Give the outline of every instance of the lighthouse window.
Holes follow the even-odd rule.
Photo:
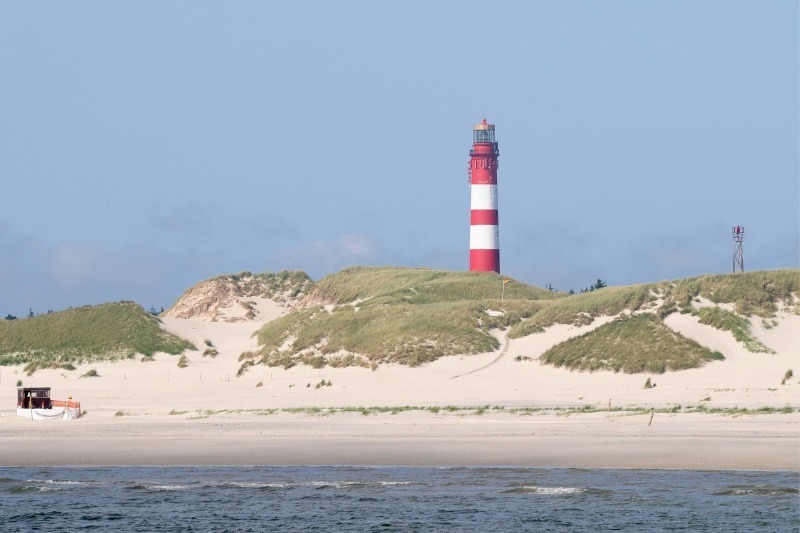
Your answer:
[[[474,130],[474,142],[479,143],[494,143],[494,130]]]

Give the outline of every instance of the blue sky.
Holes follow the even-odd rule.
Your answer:
[[[484,117],[496,124],[500,151],[499,185],[501,262],[505,274],[533,284],[577,291],[599,277],[614,285],[731,271],[731,225],[745,225],[745,269],[800,267],[800,169],[798,3],[793,1],[707,2],[147,2],[135,2],[3,2],[0,11],[0,313],[21,314],[122,299],[165,308],[194,282],[225,272],[303,269],[316,279],[350,265],[406,265],[460,270],[468,266],[469,193],[466,172],[472,124]]]

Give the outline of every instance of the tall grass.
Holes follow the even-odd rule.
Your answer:
[[[668,284],[668,297],[665,305],[673,305],[686,306],[697,296],[705,297],[715,303],[731,303],[736,305],[736,313],[749,316],[754,314],[766,318],[771,318],[777,310],[779,302],[794,304],[793,295],[800,295],[800,269],[784,269],[782,270],[757,271],[733,274],[709,275],[678,280]],[[794,311],[798,313],[798,307],[794,305]]]
[[[605,370],[628,373],[660,373],[698,367],[709,361],[725,359],[719,352],[712,352],[694,341],[684,337],[666,327],[655,314],[639,314],[619,318],[590,332],[563,342],[547,350],[540,358],[545,363],[576,370],[586,370],[590,371]]]
[[[503,290],[502,275],[491,272],[473,272],[451,271],[393,267],[352,267],[320,280],[311,293],[321,301],[340,304],[353,302],[369,298],[379,304],[422,304],[452,301],[499,299]],[[509,300],[522,299],[530,300],[559,298],[566,295],[514,281],[505,285],[505,298]]]
[[[532,320],[523,322],[513,326],[509,333],[509,338],[519,338],[539,331],[543,328],[557,323],[579,325],[590,324],[596,317],[606,315],[615,315],[624,310],[636,310],[656,299],[654,292],[659,288],[654,284],[637,285],[618,287],[608,287],[585,293],[574,295],[554,301],[533,316]]]
[[[738,342],[742,342],[747,350],[754,353],[774,353],[774,351],[767,347],[751,334],[751,325],[748,319],[737,314],[717,307],[704,307],[692,310],[692,314],[698,317],[700,323],[712,326],[721,330],[730,331]]]
[[[354,267],[325,278],[316,285],[309,300],[318,303],[332,303],[336,306],[329,312],[319,306],[296,310],[264,326],[257,335],[262,348],[256,353],[243,354],[240,359],[287,367],[300,363],[315,366],[354,364],[369,366],[384,362],[396,362],[416,366],[447,355],[480,353],[497,349],[500,343],[488,332],[496,328],[504,329],[534,315],[562,295],[518,282],[506,283],[504,298],[502,276],[494,273],[456,272],[403,268],[372,268]],[[342,357],[341,351],[358,354],[358,358]],[[291,338],[291,346],[285,347]]]
[[[346,305],[331,314],[319,307],[293,312],[267,324],[259,331],[260,361],[272,366],[287,366],[287,357],[302,356],[302,351],[316,349],[323,355],[331,356],[341,350],[362,355],[373,362],[396,362],[416,366],[447,355],[490,351],[498,347],[498,340],[478,328],[478,321],[470,303],[449,302],[419,306],[407,304],[364,307],[357,311]],[[290,337],[294,339],[290,350],[280,351],[281,347]],[[315,366],[328,362],[320,360]]]
[[[192,344],[161,329],[158,319],[133,302],[119,302],[92,306],[87,306],[35,317],[11,321],[0,321],[0,366],[26,363],[33,364],[33,368],[57,367],[69,362],[77,363],[117,359],[131,357],[138,353],[150,356],[157,352],[177,354],[184,350],[195,348]]]

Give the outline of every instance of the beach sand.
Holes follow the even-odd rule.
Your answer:
[[[674,314],[667,318],[668,326],[727,356],[725,360],[694,369],[657,375],[573,372],[540,364],[538,358],[548,347],[613,319],[607,316],[583,327],[556,325],[542,333],[510,341],[498,332],[502,347],[494,353],[446,357],[418,368],[382,364],[376,371],[359,367],[314,369],[303,365],[286,370],[257,365],[238,378],[238,355],[257,346],[252,334],[265,322],[228,323],[164,318],[165,328],[193,341],[200,350],[188,352],[189,367],[177,368],[177,357],[159,353],[151,363],[137,359],[82,365],[75,371],[43,370],[28,378],[20,366],[0,368],[0,465],[85,464],[351,464],[580,466],[589,467],[779,469],[800,470],[800,316],[779,313],[779,326],[766,330],[754,319],[753,331],[776,354],[755,354],[746,351],[730,334],[698,323],[691,315]],[[416,410],[380,414],[339,413],[323,417],[303,412],[260,415],[255,410],[296,408],[432,406],[549,408],[589,407],[593,410],[626,407],[633,411],[572,414],[548,410],[524,416],[491,409],[483,415]],[[14,415],[17,379],[30,386],[50,386],[56,400],[72,396],[81,403],[85,416],[74,422],[33,421]],[[649,427],[649,409],[670,408],[676,405],[721,408],[793,407],[794,413],[747,415],[656,412]],[[207,338],[220,353],[216,358],[201,357]],[[784,386],[780,382],[789,367],[796,373]],[[648,376],[658,385],[653,389],[642,388]],[[100,377],[79,378],[92,367]],[[324,380],[332,385],[316,387]]]
[[[2,418],[3,434],[0,444],[0,465],[441,465],[504,465],[529,466],[714,469],[797,470],[800,462],[800,416],[796,413],[735,417],[709,414],[655,414],[650,426],[650,414],[597,413],[566,416],[543,414],[523,416],[494,413],[482,416],[404,412],[394,415],[387,413],[365,416],[355,413],[320,416],[284,413],[266,416],[251,414],[224,414],[194,420],[191,415],[132,416],[104,419],[88,417],[76,422],[38,423],[19,417]]]

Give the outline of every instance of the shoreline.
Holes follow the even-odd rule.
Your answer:
[[[688,413],[656,415],[651,426],[646,415],[613,413],[519,416],[491,414],[480,416],[439,415],[407,412],[364,416],[355,412],[320,416],[287,413],[270,415],[230,414],[198,418],[169,415],[105,417],[98,414],[71,422],[40,422],[2,415],[4,430],[0,440],[0,466],[309,466],[534,467],[800,471],[800,413],[733,416]]]

